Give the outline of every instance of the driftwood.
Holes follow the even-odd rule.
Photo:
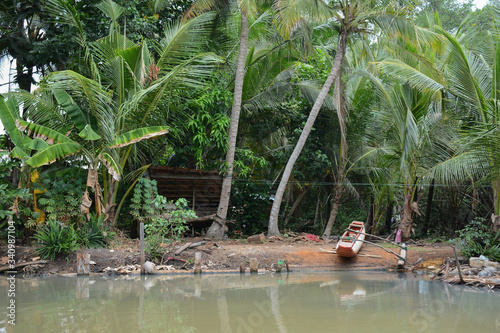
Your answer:
[[[173,254],[178,255],[188,248],[188,247],[193,243],[189,242],[187,243],[177,250],[177,251]]]
[[[8,271],[11,270],[15,270],[15,269],[31,265],[44,264],[48,263],[50,261],[46,260],[39,260],[31,262],[26,262],[15,264],[12,268],[11,265],[7,265],[0,267],[0,272]]]
[[[443,279],[444,282],[455,284],[464,284],[470,286],[479,287],[483,287],[485,286],[491,289],[498,288],[500,288],[500,283],[486,279],[476,277],[472,277],[470,278],[466,277],[462,282],[459,277],[455,277],[453,278]]]
[[[448,275],[449,267],[449,258],[447,258],[445,265],[430,279],[433,280],[442,272],[442,271],[446,269],[445,277],[444,278],[446,279]]]
[[[264,233],[261,233],[261,234],[250,236],[247,239],[248,243],[254,243],[256,244],[261,243],[266,240]]]

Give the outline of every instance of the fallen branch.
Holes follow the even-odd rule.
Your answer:
[[[177,250],[177,251],[173,254],[178,255],[188,248],[188,247],[193,243],[189,242],[185,244]]]
[[[15,266],[8,265],[0,267],[0,272],[8,271],[11,270],[15,270],[15,269],[31,265],[44,264],[48,263],[50,261],[46,260],[37,260],[39,261],[27,262],[20,263],[13,265]]]
[[[449,257],[446,261],[446,264],[430,279],[433,280],[442,272],[442,271],[446,269],[448,272],[449,266]]]
[[[184,251],[189,248],[193,248],[204,244],[207,242],[205,241],[199,241],[201,242],[193,243],[187,243],[177,250],[177,251],[173,254],[178,255]]]

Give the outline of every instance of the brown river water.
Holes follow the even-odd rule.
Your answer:
[[[391,274],[379,272],[316,272],[306,273],[243,275],[182,275],[70,278],[15,278],[15,296],[7,294],[12,285],[5,275],[0,277],[0,332],[166,332],[179,333],[196,332],[247,333],[252,332],[305,333],[328,332],[395,332],[402,333],[425,332],[483,333],[500,332],[500,293],[485,290],[443,284],[422,279],[409,274]],[[7,308],[13,298],[15,302],[15,325],[9,324],[11,309]]]

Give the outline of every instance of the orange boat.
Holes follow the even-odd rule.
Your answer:
[[[364,223],[357,221],[353,221],[349,226],[347,230],[338,242],[336,246],[336,251],[339,256],[349,258],[356,256],[362,245],[365,238],[365,230]]]

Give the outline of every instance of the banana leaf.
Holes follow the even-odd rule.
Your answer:
[[[121,169],[112,156],[107,153],[103,153],[98,156],[99,159],[104,165],[107,169],[110,175],[112,175],[115,180],[120,181],[121,179]]]
[[[17,103],[14,98],[11,98],[6,101],[0,97],[0,119],[6,131],[9,135],[11,140],[19,149],[23,149],[25,144],[29,143],[30,139],[28,137],[24,136],[22,132],[17,128],[16,124],[16,120],[19,119],[19,107]]]
[[[168,126],[153,126],[151,127],[145,127],[129,131],[119,136],[114,140],[110,143],[108,145],[109,148],[117,148],[127,146],[139,142],[143,140],[151,139],[168,133]]]
[[[33,167],[38,167],[44,165],[50,164],[56,161],[76,153],[80,151],[83,147],[77,143],[75,141],[59,143],[52,145],[48,148],[39,152],[27,160],[27,164]]]
[[[61,89],[55,89],[53,92],[56,99],[58,103],[67,113],[78,130],[80,131],[84,130],[85,126],[90,124],[89,123],[84,113],[65,90]]]
[[[16,124],[17,128],[22,131],[28,130],[28,136],[30,133],[34,133],[36,137],[46,140],[49,144],[56,143],[74,143],[74,141],[62,134],[56,131],[41,125],[24,121],[25,120],[17,119]]]
[[[80,137],[86,140],[90,140],[92,141],[101,139],[101,136],[100,136],[94,131],[90,125],[86,125],[85,127],[79,134]]]

